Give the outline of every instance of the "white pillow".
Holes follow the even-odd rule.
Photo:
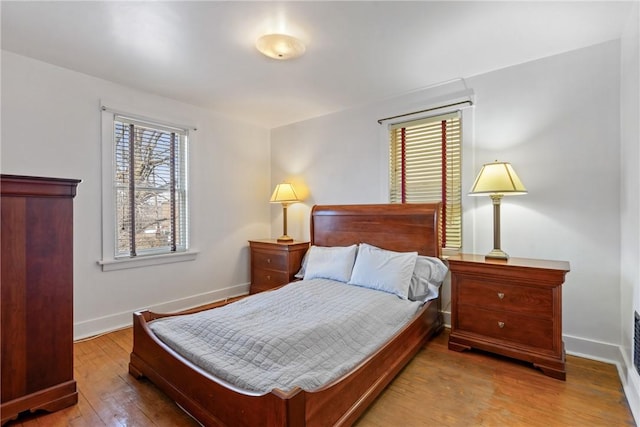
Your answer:
[[[448,269],[444,263],[439,258],[423,256],[418,256],[416,262],[414,271],[412,276],[408,294],[409,299],[413,301],[424,301],[438,297],[439,288],[446,276]]]
[[[326,278],[346,283],[351,276],[352,271],[357,250],[357,244],[346,247],[329,247],[313,246],[309,249],[304,276],[305,280],[316,278]]]
[[[417,252],[405,252],[405,253],[390,251],[379,248],[363,243],[359,247],[357,256],[349,284],[361,286],[386,292],[397,295],[403,299],[407,299],[411,278],[415,265],[417,257]]]

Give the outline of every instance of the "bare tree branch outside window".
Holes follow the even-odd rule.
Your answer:
[[[186,135],[155,128],[151,125],[146,126],[116,120],[114,126],[115,148],[115,188],[117,229],[116,234],[116,256],[135,256],[140,254],[173,251],[177,248],[186,249],[186,174],[185,167],[186,145]],[[172,200],[172,184],[175,185],[175,198]],[[172,222],[177,230],[172,230]],[[172,170],[175,175],[172,180]]]

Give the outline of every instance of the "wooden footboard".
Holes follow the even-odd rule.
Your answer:
[[[147,322],[165,316],[147,311],[134,313],[134,345],[129,366],[130,374],[138,378],[145,376],[205,426],[306,426],[351,425],[366,409],[386,386],[419,350],[429,337],[440,332],[444,326],[438,309],[439,299],[426,304],[413,321],[397,334],[391,341],[362,363],[352,372],[320,390],[310,393],[296,388],[288,393],[276,389],[270,393],[262,395],[241,390],[199,368],[160,341],[148,327]]]

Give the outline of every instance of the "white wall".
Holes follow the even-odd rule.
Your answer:
[[[622,327],[621,342],[624,361],[622,378],[625,391],[636,420],[640,421],[640,376],[633,366],[633,339],[634,311],[640,313],[640,175],[639,167],[640,161],[640,6],[636,2],[621,42],[621,161],[622,165],[621,174],[621,320]]]
[[[161,311],[181,309],[248,291],[249,277],[248,239],[264,237],[270,234],[269,203],[269,130],[215,115],[205,110],[149,94],[135,91],[119,85],[3,51],[2,56],[1,171],[5,174],[18,174],[82,179],[74,204],[74,309],[76,338],[130,324],[132,311],[150,306]],[[101,130],[99,106],[101,98],[108,99],[154,117],[197,126],[190,149],[192,247],[200,252],[195,261],[103,273],[96,262],[101,258]]]
[[[463,125],[471,135],[465,137],[463,156],[463,192],[467,191],[481,165],[497,159],[511,162],[529,190],[529,195],[504,199],[502,213],[502,246],[511,256],[567,260],[572,265],[563,289],[564,333],[568,350],[610,360],[619,357],[620,331],[620,206],[619,43],[615,41],[469,78],[465,85],[475,93],[476,103]],[[387,142],[376,119],[421,109],[443,99],[443,92],[459,93],[465,87],[457,82],[272,130],[272,186],[284,178],[308,189],[309,196],[303,204],[292,205],[298,210],[289,217],[289,231],[296,239],[308,238],[308,213],[313,204],[386,202],[386,167],[384,158]],[[492,247],[492,211],[489,199],[468,197],[464,195],[464,250],[486,254]],[[272,209],[273,233],[278,234],[281,218],[279,210]],[[449,288],[443,289],[444,307],[449,307]]]

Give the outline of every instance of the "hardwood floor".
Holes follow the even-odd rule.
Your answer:
[[[454,352],[447,349],[448,331],[430,341],[358,421],[357,427],[421,426],[635,426],[634,421],[622,390],[616,369],[613,365],[569,356],[567,362],[567,382],[562,382],[545,376],[527,364],[479,352]],[[149,382],[136,380],[128,374],[128,359],[132,344],[132,329],[126,329],[75,344],[75,378],[78,384],[79,400],[77,405],[52,414],[30,414],[10,423],[6,426],[70,426],[87,427],[110,426],[195,426],[199,425]]]

